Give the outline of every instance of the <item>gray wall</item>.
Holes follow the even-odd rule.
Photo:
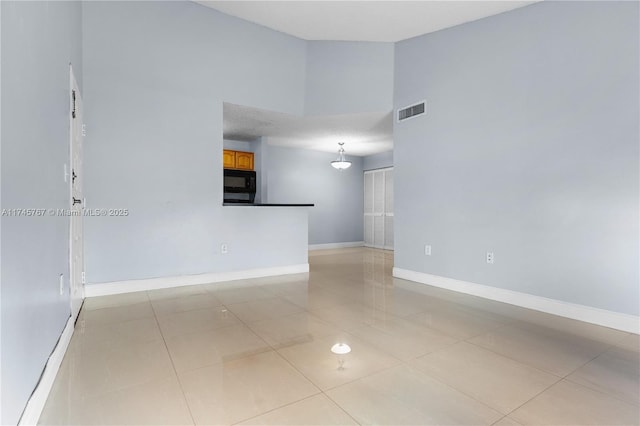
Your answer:
[[[363,157],[363,170],[372,170],[393,167],[393,151],[388,151],[380,153],[371,155]]]
[[[394,43],[315,41],[307,42],[305,114],[310,115],[329,115],[336,114],[390,111],[393,105],[393,81]]]
[[[240,151],[251,152],[255,152],[255,143],[246,141],[242,141],[230,140],[225,139],[223,142],[223,147],[224,149]]]
[[[1,70],[2,80],[1,151],[1,208],[69,208],[68,185],[63,179],[63,164],[69,164],[69,63],[73,64],[77,80],[82,88],[81,25],[81,2],[13,2],[1,1]],[[70,315],[68,242],[69,238],[68,217],[9,217],[3,216],[1,220],[2,231],[1,248],[2,255],[1,288],[2,391],[0,424],[13,424],[17,422]],[[58,282],[60,274],[64,274],[65,292],[59,296]]]
[[[639,169],[638,2],[544,2],[396,44],[395,107],[403,106],[420,99],[427,99],[427,115],[395,126],[396,267],[439,275],[633,315],[639,314],[639,241],[638,237]],[[495,265],[486,265],[485,252],[495,251]],[[432,244],[433,256],[424,256],[424,243]]]
[[[306,42],[220,13],[191,2],[87,2],[83,9],[85,94],[88,134],[85,149],[87,203],[92,207],[119,207],[131,209],[130,217],[87,218],[85,243],[87,280],[91,283],[280,266],[307,263],[306,209],[272,210],[222,207],[222,101],[295,114],[303,113]],[[229,244],[229,255],[220,255],[221,243]]]
[[[341,172],[331,167],[330,162],[337,158],[334,154],[302,149],[269,146],[268,166],[267,170],[268,182],[268,203],[312,203],[316,206],[309,208],[309,244],[318,244],[363,241],[363,179],[362,158],[347,156],[348,160],[352,161],[352,167]]]

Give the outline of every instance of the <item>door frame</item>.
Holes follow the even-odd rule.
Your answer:
[[[74,169],[74,139],[76,128],[74,125],[74,113],[83,118],[83,113],[77,114],[78,108],[82,108],[82,102],[74,102],[74,90],[76,99],[81,99],[81,94],[73,70],[71,62],[69,65],[70,83],[69,90],[69,101],[70,105],[69,112],[69,167],[67,174],[69,193],[69,207],[71,214],[69,216],[69,299],[72,320],[75,324],[85,298],[84,257],[82,254],[82,271],[80,277],[76,277],[74,271],[74,256],[78,248],[73,241],[73,221],[75,218],[73,215],[73,208],[74,190],[73,185],[74,181],[73,177]],[[80,300],[76,306],[73,291],[76,284],[79,286]],[[79,144],[84,144],[84,123],[80,124]],[[80,236],[80,249],[83,250],[84,246],[84,234],[82,225]],[[79,219],[83,221],[82,208]],[[80,155],[82,155],[82,149],[80,149]],[[84,196],[82,205],[84,208]],[[79,173],[82,175],[83,171]]]

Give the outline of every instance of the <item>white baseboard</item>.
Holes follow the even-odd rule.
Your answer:
[[[93,284],[89,284],[85,286],[85,297],[93,297],[133,292],[168,288],[212,283],[264,277],[302,273],[309,273],[309,263],[305,264],[301,264],[278,267],[226,272],[167,277],[110,282]]]
[[[393,276],[399,278],[489,299],[543,312],[624,331],[633,333],[640,334],[640,317],[606,310],[523,293],[450,278],[393,267]]]
[[[364,247],[364,241],[357,241],[353,242],[330,243],[322,244],[315,244],[309,245],[308,250],[315,250],[336,249],[341,248]]]
[[[37,386],[29,400],[19,422],[19,426],[24,426],[37,425],[63,359],[74,331],[75,319],[70,316],[56,346],[50,356],[45,366],[43,373]]]

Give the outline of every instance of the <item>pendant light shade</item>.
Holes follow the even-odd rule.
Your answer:
[[[340,147],[338,153],[338,159],[334,161],[331,162],[331,165],[335,168],[339,170],[343,170],[348,168],[353,164],[349,161],[345,160],[344,152],[344,148],[343,147],[344,143],[340,141],[339,145]]]

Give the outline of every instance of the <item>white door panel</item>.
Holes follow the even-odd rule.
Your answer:
[[[365,246],[367,246],[372,247],[374,243],[374,232],[373,225],[374,219],[373,221],[373,216],[368,215],[364,215],[364,238]]]
[[[384,188],[385,192],[384,193],[384,210],[385,214],[393,214],[394,210],[394,204],[393,169],[389,169],[384,171],[384,182],[385,180]]]
[[[393,250],[393,168],[368,171],[364,172],[364,232],[365,246],[383,249]]]
[[[365,174],[364,183],[365,196],[364,197],[364,210],[365,214],[368,213],[373,213],[373,187],[374,183],[373,174]]]
[[[384,242],[385,244],[384,235],[385,216],[375,216],[374,219],[374,239],[373,237],[374,242],[373,246],[376,248],[384,248]]]
[[[385,192],[384,185],[384,172],[373,172],[374,179],[373,196],[373,213],[384,213],[384,196]]]
[[[384,216],[384,248],[388,250],[393,250],[394,246],[394,224],[393,220],[394,220],[393,216]]]

